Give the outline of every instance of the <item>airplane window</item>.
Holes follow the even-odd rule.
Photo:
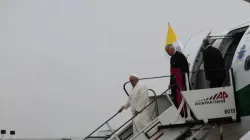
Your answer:
[[[247,56],[247,57],[245,61],[244,69],[247,71],[250,70],[250,56]]]

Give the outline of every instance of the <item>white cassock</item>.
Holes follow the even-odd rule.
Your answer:
[[[139,112],[140,111],[148,104],[149,97],[148,96],[148,91],[147,87],[143,84],[139,82],[138,82],[135,87],[131,90],[129,97],[126,104],[124,105],[125,109],[129,109],[127,108],[131,107],[132,114],[133,116],[135,115],[135,111]],[[133,119],[133,132],[134,136],[136,134],[151,122],[150,115],[148,109],[146,108]],[[139,130],[136,129],[138,128]]]

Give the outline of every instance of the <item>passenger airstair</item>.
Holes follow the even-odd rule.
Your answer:
[[[106,121],[99,127],[86,137],[84,140],[201,140],[205,139],[211,129],[215,127],[220,127],[221,139],[223,139],[223,130],[221,124],[232,123],[240,121],[240,117],[237,116],[237,109],[235,101],[235,91],[234,86],[233,73],[232,69],[227,69],[228,73],[228,84],[224,87],[213,88],[203,89],[198,89],[190,90],[188,80],[186,84],[187,90],[181,92],[182,97],[182,101],[178,109],[175,105],[174,105],[168,93],[169,89],[168,89],[158,96],[152,89],[148,89],[155,95],[150,97],[150,102],[141,112],[145,109],[148,109],[151,113],[151,117],[153,121],[144,128],[137,134],[133,134],[133,126],[132,128],[133,119],[137,116],[134,116],[127,121],[117,129],[113,130],[109,123],[112,119],[118,115],[119,113],[114,114],[111,118]],[[106,136],[94,136],[92,135],[105,125],[108,127],[112,133]],[[179,114],[183,108],[185,104],[187,109],[187,114],[183,117]],[[143,78],[139,80],[162,78],[171,77],[169,76],[160,76],[162,77]],[[126,86],[129,82],[124,83],[124,89],[127,94]],[[192,118],[191,111],[195,118]],[[188,78],[187,73],[186,75],[186,80]]]

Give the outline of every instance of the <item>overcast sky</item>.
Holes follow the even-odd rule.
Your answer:
[[[82,137],[87,135],[105,120],[112,116],[127,99],[122,87],[123,83],[127,81],[130,74],[135,73],[140,77],[169,75],[169,58],[164,52],[165,37],[167,32],[167,23],[170,23],[184,45],[191,36],[202,30],[211,29],[216,32],[224,30],[247,20],[250,12],[250,5],[240,0],[162,0],[155,1],[149,0],[127,0],[123,1],[113,0],[0,0],[0,7],[0,108],[0,129],[15,129],[18,137],[63,137],[67,136]],[[158,94],[167,88],[168,80],[148,83],[149,88],[154,88]],[[117,120],[112,124],[117,125],[130,117],[130,109],[119,115]]]

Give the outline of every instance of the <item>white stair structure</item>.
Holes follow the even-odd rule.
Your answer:
[[[112,129],[109,124],[109,121],[115,117],[119,113],[117,113],[105,122],[87,137],[83,140],[151,140],[199,140],[203,139],[207,136],[214,125],[220,126],[220,124],[231,123],[239,122],[240,120],[237,114],[237,109],[235,101],[235,95],[233,76],[232,69],[227,69],[228,73],[229,84],[225,87],[191,90],[189,88],[185,91],[181,92],[183,99],[179,108],[176,108],[167,92],[169,89],[165,91],[161,94],[157,96],[156,94],[150,97],[151,102],[146,106],[143,110],[147,108],[151,111],[152,122],[138,133],[133,135],[132,121],[135,116],[130,119],[117,129],[113,130]],[[104,125],[107,125],[110,130],[113,131],[111,135],[104,137],[91,136],[96,132]],[[181,117],[180,112],[184,105],[186,102],[187,112],[187,116]],[[164,78],[162,77],[155,77],[151,78],[143,78],[140,80],[159,78]],[[192,118],[190,113],[191,111],[196,119]],[[187,82],[185,87],[189,87],[189,83]],[[148,89],[150,90],[154,93],[153,89]],[[186,81],[188,81],[187,76],[186,77]],[[163,77],[169,77],[168,75]],[[124,85],[125,93],[126,91],[125,87]],[[221,140],[224,138],[221,136]]]

